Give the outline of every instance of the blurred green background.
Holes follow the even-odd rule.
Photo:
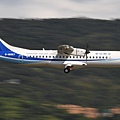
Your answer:
[[[46,67],[34,67],[22,66],[15,64],[0,61],[0,120],[89,120],[89,118],[86,118],[82,115],[76,115],[68,113],[64,110],[56,108],[54,105],[61,104],[70,104],[79,105],[85,107],[93,107],[102,110],[116,107],[120,107],[120,69],[116,68],[90,68],[78,69],[74,70],[68,74],[64,74],[63,69],[58,69]],[[69,19],[7,19],[0,19],[0,37],[8,43],[15,46],[31,49],[38,49],[38,50],[43,48],[48,49],[57,49],[58,46],[62,44],[68,44],[77,47],[82,48],[86,48],[86,44],[89,43],[90,50],[120,50],[120,20],[98,20],[94,19],[74,18]],[[112,119],[120,119],[120,117],[118,116]],[[99,119],[105,119],[103,118],[96,118]]]

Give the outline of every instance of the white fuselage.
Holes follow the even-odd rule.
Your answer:
[[[33,58],[41,59],[39,60],[44,59],[40,62],[38,62],[41,66],[42,64],[44,65],[48,65],[52,66],[51,65],[55,67],[59,66],[63,66],[65,61],[70,61],[67,63],[72,63],[75,62],[73,63],[77,62],[76,63],[75,67],[83,67],[76,64],[79,62],[82,62],[87,63],[87,67],[120,67],[120,52],[118,51],[89,51],[91,52],[87,55],[87,59],[86,60],[86,56],[77,56],[73,55],[59,54],[58,55],[57,50],[31,50],[25,53],[27,54],[25,56]],[[34,63],[33,61],[33,64],[36,64],[36,62]],[[23,58],[23,62],[24,64],[24,60]]]
[[[120,51],[85,51],[87,50],[76,48],[78,49],[73,49],[73,47],[69,46],[63,45],[59,47],[59,50],[32,50],[16,47],[10,45],[5,42],[1,39],[0,40],[0,59],[3,60],[16,63],[30,65],[42,65],[56,67],[60,67],[64,68],[64,72],[67,73],[74,67],[75,68],[90,67],[120,67]]]

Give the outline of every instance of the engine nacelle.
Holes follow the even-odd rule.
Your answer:
[[[84,56],[86,51],[85,49],[75,48],[74,47],[73,53],[72,51],[71,55],[81,56]]]
[[[75,55],[78,56],[84,56],[86,51],[85,49],[75,48],[73,46],[65,45],[62,45],[58,46],[58,53],[61,54]]]
[[[59,46],[58,47],[58,53],[61,54],[71,54],[74,50],[75,49],[71,46],[67,45],[61,45]]]

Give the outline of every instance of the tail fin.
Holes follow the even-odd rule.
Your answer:
[[[10,45],[5,42],[0,38],[0,51],[11,51],[9,48]]]

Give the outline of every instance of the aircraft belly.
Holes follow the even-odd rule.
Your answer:
[[[87,66],[90,67],[120,67],[120,60],[114,61],[111,60],[107,61],[93,61],[95,62],[92,61],[87,63]]]
[[[58,65],[63,65],[63,61],[50,61],[49,64],[52,65],[56,66],[56,65],[60,66]]]

